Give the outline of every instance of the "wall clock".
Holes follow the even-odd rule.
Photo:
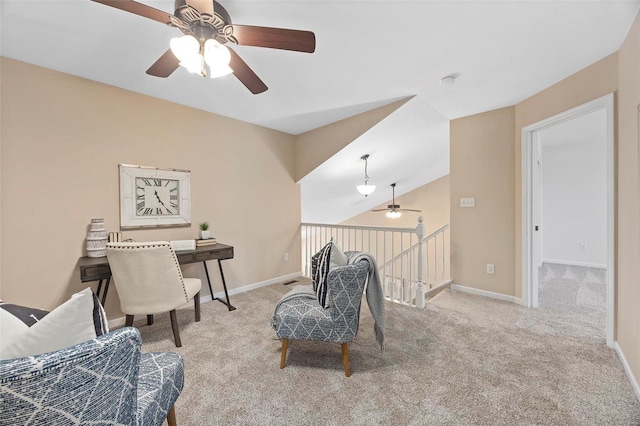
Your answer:
[[[120,164],[120,228],[190,226],[190,171]]]

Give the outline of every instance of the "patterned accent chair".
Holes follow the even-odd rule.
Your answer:
[[[282,340],[282,347],[280,369],[285,367],[289,339],[299,339],[341,343],[344,370],[347,377],[351,376],[349,362],[348,343],[354,340],[358,332],[361,302],[364,289],[368,276],[369,264],[365,259],[357,263],[333,268],[327,276],[329,308],[325,309],[321,306],[314,292],[294,295],[290,297],[284,296],[276,307],[272,320],[272,324],[278,337]],[[347,257],[352,257],[354,252],[346,252]]]
[[[122,312],[126,314],[126,325],[131,327],[135,315],[147,315],[147,324],[151,325],[153,321],[153,315],[169,311],[176,347],[182,347],[175,309],[194,299],[195,321],[200,321],[200,300],[201,280],[194,278],[183,278],[177,257],[169,242],[163,241],[156,242],[126,243],[108,243],[106,247],[107,256],[115,284],[118,291]]]
[[[39,355],[0,361],[0,425],[61,425],[84,424],[147,426],[161,425],[166,419],[171,426],[176,425],[174,404],[183,388],[184,370],[182,357],[174,353],[140,353],[141,339],[138,329],[126,327],[65,349]]]

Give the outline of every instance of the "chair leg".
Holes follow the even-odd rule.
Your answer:
[[[177,426],[176,420],[175,407],[176,406],[172,406],[167,415],[167,422],[169,426]]]
[[[176,347],[180,347],[182,346],[180,336],[176,314],[176,310],[171,310],[170,313],[170,317],[174,336],[175,342]]]
[[[349,361],[348,344],[346,343],[342,343],[342,355],[345,374],[346,377],[350,377],[351,373],[350,372]]]
[[[201,321],[200,301],[200,292],[198,292],[194,297],[195,320],[197,322]]]
[[[289,340],[287,338],[283,338],[282,340],[281,359],[280,365],[280,369],[284,369],[286,362],[286,358]]]
[[[147,325],[152,325],[154,322],[154,316],[152,315],[147,315]]]
[[[132,315],[126,315],[125,326],[129,327],[133,325],[134,316]]]

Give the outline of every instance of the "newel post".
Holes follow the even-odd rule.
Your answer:
[[[418,224],[416,227],[416,233],[418,240],[418,269],[417,273],[418,283],[416,298],[416,306],[421,309],[425,307],[425,295],[423,279],[423,271],[424,263],[423,246],[425,231],[423,220],[424,220],[421,215],[418,219]]]

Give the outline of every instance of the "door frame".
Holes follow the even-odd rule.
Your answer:
[[[534,265],[533,238],[533,192],[536,187],[533,177],[534,162],[536,158],[534,151],[538,131],[542,130],[598,110],[605,110],[607,123],[606,160],[607,188],[607,277],[606,300],[606,341],[608,346],[613,347],[614,339],[615,315],[615,228],[616,224],[615,191],[616,161],[615,163],[614,94],[611,93],[538,122],[522,128],[521,138],[522,186],[521,230],[522,244],[522,274],[521,278],[522,286],[522,304],[530,308],[537,308],[538,283],[537,278],[537,265]]]

